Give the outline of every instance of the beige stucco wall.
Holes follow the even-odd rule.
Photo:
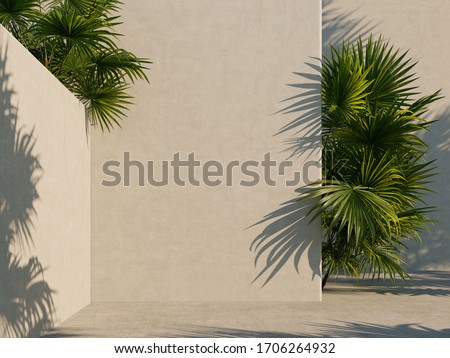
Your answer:
[[[434,178],[435,182],[430,186],[437,192],[428,196],[428,203],[439,210],[431,216],[437,221],[430,229],[430,233],[423,233],[423,245],[412,243],[409,250],[403,254],[413,269],[450,270],[450,205],[450,185],[448,180],[450,167],[450,67],[447,62],[450,55],[449,24],[450,2],[445,0],[422,1],[418,0],[379,0],[375,1],[357,0],[323,0],[324,54],[328,51],[327,46],[329,42],[340,42],[344,39],[353,39],[359,35],[367,36],[368,33],[381,34],[397,47],[410,50],[409,55],[418,62],[415,71],[420,78],[419,87],[423,93],[431,93],[441,88],[445,98],[432,107],[430,119],[439,119],[438,123],[434,124],[424,138],[430,147],[429,158],[436,159],[437,171],[441,173]]]
[[[126,1],[123,10],[123,46],[140,56],[151,58],[150,84],[140,82],[133,89],[135,103],[121,129],[108,134],[92,133],[92,301],[275,301],[320,300],[320,223],[297,222],[302,215],[296,203],[280,207],[283,202],[295,199],[294,187],[286,187],[281,180],[275,188],[262,183],[252,187],[219,185],[215,187],[175,186],[172,178],[168,187],[155,187],[145,183],[141,188],[136,178],[137,168],[131,168],[134,177],[129,186],[102,187],[102,181],[112,179],[102,171],[103,164],[110,160],[118,161],[123,171],[124,152],[129,152],[132,160],[155,161],[158,179],[162,160],[171,160],[176,152],[184,161],[192,151],[199,161],[216,160],[225,165],[234,160],[263,160],[266,153],[271,152],[273,160],[282,160],[289,156],[285,139],[312,137],[312,147],[294,162],[297,168],[310,161],[309,180],[318,179],[321,155],[319,142],[320,88],[315,71],[304,62],[319,63],[311,57],[320,57],[321,1],[297,0],[193,0],[189,1],[173,0],[139,1]],[[276,276],[262,289],[263,280],[251,282],[265,265],[263,261],[254,268],[255,253],[249,250],[250,244],[262,232],[272,254],[280,247],[284,248],[283,266]],[[276,136],[280,128],[300,117],[299,123],[291,130]],[[246,229],[270,213],[276,222],[268,222]],[[275,113],[290,106],[293,111],[287,114]],[[291,224],[287,232],[280,231],[284,224]],[[295,259],[299,259],[299,274],[294,267]],[[316,133],[310,132],[313,123]],[[236,174],[235,181],[243,177]]]
[[[38,335],[45,326],[46,317],[56,325],[90,303],[90,152],[85,123],[85,110],[76,98],[4,29],[0,27],[0,204],[1,215],[0,226],[0,336],[5,334],[4,329],[8,327],[8,335]],[[31,312],[39,312],[38,304],[43,304],[44,312],[39,313],[39,319],[32,319]],[[55,312],[50,318],[50,296],[53,300]],[[43,269],[43,276],[40,272],[39,264]],[[23,325],[19,322],[29,322]]]

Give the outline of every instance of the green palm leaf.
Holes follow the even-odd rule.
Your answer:
[[[0,23],[16,37],[21,37],[21,32],[25,31],[29,24],[35,20],[39,14],[39,10],[40,0],[0,0]]]
[[[367,91],[368,99],[371,105],[375,104],[383,106],[390,106],[394,103],[402,103],[412,96],[416,93],[417,85],[409,86],[418,79],[411,71],[417,64],[406,58],[407,52],[400,53],[400,50],[394,50],[393,46],[389,46],[389,42],[384,42],[381,35],[376,41],[371,35],[365,45],[365,47],[361,39],[358,40],[355,51],[356,55],[363,64],[367,78],[373,80]]]
[[[86,16],[95,16],[107,14],[119,11],[120,7],[124,2],[117,0],[49,0],[48,5],[53,8],[58,6],[62,6],[74,10],[79,14]]]
[[[90,118],[93,125],[98,125],[102,130],[106,129],[109,131],[116,125],[120,127],[120,122],[122,118],[126,116],[125,112],[132,103],[129,99],[133,98],[127,92],[128,87],[126,84],[114,83],[98,83],[92,78],[82,78],[74,85],[73,90],[75,94],[85,105],[88,109],[90,113]]]
[[[37,20],[31,30],[34,35],[42,38],[46,38],[50,41],[55,41],[55,43],[65,46],[69,49],[74,47],[80,51],[89,54],[95,49],[108,48],[114,48],[115,45],[112,39],[116,34],[109,29],[104,21],[98,18],[86,18],[72,11],[61,8],[56,8]]]
[[[148,79],[144,71],[146,68],[142,65],[152,63],[146,59],[138,58],[128,51],[121,49],[116,49],[112,50],[98,51],[88,59],[88,63],[89,75],[97,77],[101,81],[110,81],[112,80],[126,77],[134,83],[135,80],[142,79],[146,80],[148,83]]]

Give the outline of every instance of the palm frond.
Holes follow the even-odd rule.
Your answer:
[[[359,39],[355,50],[358,57],[362,61],[367,78],[372,81],[367,91],[368,101],[371,105],[385,106],[389,107],[394,103],[404,103],[410,97],[416,94],[417,85],[412,85],[417,79],[415,74],[411,72],[417,63],[406,57],[408,53],[407,51],[400,53],[400,50],[395,50],[389,43],[384,41],[382,35],[376,40],[371,35],[365,44]]]
[[[354,59],[350,51],[346,48],[338,50],[331,46],[332,52],[331,59],[325,59],[323,63],[322,78],[322,94],[325,117],[324,118],[323,126],[325,130],[332,128],[340,123],[352,118],[357,112],[365,108],[366,89],[370,86],[370,81],[366,79],[366,75],[364,74],[362,65]]]
[[[118,0],[47,0],[48,6],[52,8],[59,6],[74,10],[79,14],[85,16],[91,17],[92,16],[98,16],[104,14],[108,14],[119,11],[120,7],[123,3],[122,1]]]
[[[21,35],[39,15],[39,0],[0,0],[0,24],[1,24],[16,37],[19,38]]]
[[[85,78],[79,80],[74,86],[73,91],[78,98],[83,102],[90,112],[90,119],[92,124],[100,126],[102,131],[106,129],[109,131],[115,126],[120,127],[120,122],[122,118],[126,116],[125,112],[132,103],[129,99],[133,98],[127,93],[128,85],[114,82],[108,83],[98,83],[92,78]]]
[[[58,44],[65,46],[69,49],[73,47],[90,55],[94,49],[107,49],[114,48],[115,45],[112,39],[116,34],[110,30],[102,20],[98,18],[85,18],[73,11],[68,11],[61,8],[55,8],[48,13],[37,20],[31,30],[34,35],[42,38],[46,38],[50,41],[54,41]]]
[[[86,65],[89,71],[89,75],[98,78],[99,81],[106,81],[117,80],[125,78],[133,82],[139,79],[148,81],[148,78],[144,70],[148,68],[143,65],[152,63],[144,58],[137,58],[134,54],[122,49],[115,49],[113,50],[98,51],[89,58]]]

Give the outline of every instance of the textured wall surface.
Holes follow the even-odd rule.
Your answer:
[[[308,225],[306,221],[299,221],[304,212],[296,202],[288,202],[296,197],[295,189],[304,181],[318,179],[320,175],[320,86],[317,75],[318,61],[312,57],[320,57],[321,1],[295,0],[199,0],[193,1],[169,0],[145,1],[125,1],[123,12],[123,45],[138,55],[152,59],[150,75],[151,84],[139,83],[133,90],[136,102],[122,128],[109,134],[92,133],[92,300],[99,301],[275,301],[320,300],[320,222]],[[239,181],[251,178],[234,170],[232,185],[220,184],[214,187],[202,183],[197,187],[188,183],[185,187],[174,184],[174,172],[170,173],[168,186],[156,187],[145,181],[139,187],[138,168],[132,166],[130,182],[106,187],[101,182],[113,182],[114,177],[102,171],[104,163],[111,160],[116,162],[112,170],[123,178],[126,160],[154,161],[156,177],[161,179],[161,161],[171,160],[176,153],[185,161],[192,152],[200,162],[215,160],[225,165],[235,160],[261,162],[270,151],[272,160],[280,162],[292,153],[285,141],[289,139],[293,145],[306,141],[310,146],[296,155],[293,162],[303,176],[297,186],[285,185],[278,166],[272,168],[272,176],[277,182],[276,188],[263,181],[253,186],[239,185]],[[248,249],[258,234],[265,250],[254,268],[255,253]],[[256,283],[251,283],[264,267],[269,253],[273,256],[274,265]],[[261,289],[274,268],[277,274]],[[259,221],[268,214],[267,221],[246,230]],[[288,130],[275,136],[284,125]],[[196,179],[202,176],[196,168]],[[298,262],[299,274],[294,268]]]
[[[56,324],[69,317],[90,302],[90,153],[86,130],[84,106],[1,26],[0,34],[0,335],[25,336],[36,336],[52,322]]]
[[[450,67],[445,65],[450,54],[448,35],[449,1],[324,0],[321,13],[321,1],[297,0],[190,0],[126,0],[123,11],[123,46],[143,57],[151,58],[150,84],[140,83],[132,90],[136,102],[122,128],[109,134],[93,133],[91,158],[83,106],[1,27],[0,32],[0,335],[36,336],[50,324],[59,323],[92,301],[275,301],[320,300],[320,223],[307,224],[302,218],[304,211],[294,199],[297,186],[320,177],[320,88],[317,57],[328,52],[327,44],[379,32],[419,61],[416,69],[424,94],[441,88],[445,97],[450,95]],[[413,244],[405,256],[414,269],[448,270],[450,249],[449,199],[450,105],[446,98],[433,107],[431,116],[440,120],[424,138],[430,145],[430,155],[440,170],[427,201],[440,209],[432,217],[438,221],[424,237],[424,245]],[[173,168],[169,168],[168,185],[160,187],[147,182],[148,161],[154,162],[155,180],[161,180],[161,162],[174,160],[175,155],[186,161],[191,153],[200,163],[191,174],[183,167],[180,175],[186,182],[190,175],[200,181],[205,161],[215,161],[224,167],[224,174],[210,166],[218,174],[207,183],[178,185]],[[264,177],[263,161],[268,152],[275,163],[269,172],[274,185]],[[302,176],[296,185],[286,185],[284,181],[292,178],[294,169]],[[241,184],[251,182],[250,168],[259,175],[259,184]],[[129,170],[130,182],[125,181],[126,161],[134,161]],[[253,161],[245,173],[237,167],[245,161]],[[295,169],[279,164],[290,156]],[[255,282],[251,282],[269,263],[268,269]],[[122,179],[115,185],[110,185],[119,174]],[[145,174],[140,184],[139,171]],[[249,249],[253,241],[260,245]]]
[[[420,1],[402,0],[397,1],[381,0],[374,1],[356,0],[324,0],[323,5],[323,26],[324,54],[328,52],[328,43],[339,43],[344,39],[355,39],[358,35],[366,36],[371,33],[381,34],[395,46],[404,50],[409,49],[409,55],[418,63],[414,71],[421,78],[418,82],[420,91],[426,94],[432,93],[438,89],[442,89],[442,93],[446,98],[436,103],[430,112],[429,119],[440,119],[423,138],[430,146],[429,159],[436,159],[435,165],[440,174],[434,178],[435,182],[430,187],[436,191],[428,196],[427,200],[429,204],[436,207],[438,211],[431,216],[437,221],[430,229],[430,233],[423,233],[423,245],[414,242],[409,245],[410,249],[403,254],[413,269],[450,270],[450,205],[450,185],[448,180],[450,167],[450,68],[448,61],[450,54],[450,42],[448,42],[450,2],[445,0]]]

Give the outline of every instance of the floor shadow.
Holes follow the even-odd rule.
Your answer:
[[[13,103],[14,90],[9,85],[10,74],[6,72],[7,54],[8,48],[1,48],[0,61],[0,329],[4,329],[3,335],[9,337],[37,337],[53,326],[53,317],[54,307],[52,297],[52,291],[44,279],[44,269],[38,258],[30,254],[33,244],[32,230],[33,220],[36,215],[35,202],[40,198],[36,187],[42,173],[38,158],[34,153],[35,137],[32,131],[27,133],[25,127],[18,127],[18,109]]]
[[[450,273],[442,271],[430,271],[416,271],[410,274],[412,280],[405,281],[397,280],[395,284],[388,280],[382,280],[374,281],[368,278],[362,279],[345,278],[339,279],[339,286],[335,287],[331,284],[324,289],[324,292],[342,293],[365,292],[370,292],[383,295],[410,296],[432,296],[439,297],[450,296]]]
[[[304,336],[293,333],[280,332],[274,331],[262,331],[238,329],[233,328],[215,327],[192,325],[191,326],[181,327],[177,327],[178,332],[173,334],[173,338],[244,338],[302,338]]]
[[[450,328],[440,329],[434,329],[418,324],[413,323],[394,325],[384,325],[372,323],[336,321],[336,324],[322,323],[304,323],[305,326],[309,326],[308,330],[311,331],[311,327],[315,328],[313,333],[290,332],[247,330],[221,327],[197,326],[191,326],[181,327],[176,330],[179,332],[169,335],[173,338],[274,338],[446,338],[450,337]]]
[[[70,332],[61,331],[60,329],[56,328],[52,328],[44,333],[41,337],[42,338],[79,338],[84,337],[74,332],[72,331],[74,330],[69,330]],[[94,338],[94,336],[90,336],[90,338]]]
[[[310,326],[320,329],[320,332],[315,337],[335,338],[446,338],[450,337],[450,328],[446,328],[441,330],[429,328],[415,323],[392,325],[393,326],[370,323],[358,322],[340,322],[337,324],[310,324]]]

